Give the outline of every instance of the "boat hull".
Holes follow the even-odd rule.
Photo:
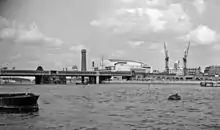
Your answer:
[[[0,94],[0,112],[31,112],[35,112],[39,110],[37,100],[38,102],[39,95],[37,95],[30,93],[12,93],[10,94]]]
[[[0,106],[0,113],[26,113],[37,112],[39,109],[38,105],[33,105],[35,106]]]

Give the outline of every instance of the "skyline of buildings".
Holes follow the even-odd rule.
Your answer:
[[[95,67],[99,67],[97,68],[102,69],[102,67],[104,67],[103,69],[105,68],[106,64],[109,64],[109,62],[107,61],[116,60],[131,61],[140,63],[143,65],[141,66],[146,65],[151,67],[151,73],[154,70],[159,70],[159,72],[163,72],[165,69],[164,67],[160,69],[156,69],[152,66],[151,66],[148,64],[144,62],[135,60],[128,59],[112,58],[104,59],[104,57],[102,57],[101,59],[100,57],[99,63],[92,61],[93,62],[94,62]],[[183,67],[183,64],[180,63],[183,63],[179,60],[174,61],[176,62],[169,62],[169,68],[170,72],[180,73],[182,73],[178,71],[182,71]],[[80,65],[74,64],[71,66],[70,66],[62,68],[64,70],[80,70],[81,68],[81,64]],[[86,57],[85,61],[86,60],[88,70],[92,70],[94,69],[92,65],[88,63],[88,59]],[[212,66],[219,66],[217,65],[210,65],[206,64],[208,65],[203,68],[200,67],[202,72],[203,71],[207,68],[205,67]],[[4,68],[9,69],[11,68],[7,66],[1,66],[1,68]],[[12,68],[10,69],[14,69],[18,67],[11,67]],[[162,61],[160,62],[164,64]],[[88,55],[87,53],[86,55]],[[80,61],[81,62],[81,58]]]

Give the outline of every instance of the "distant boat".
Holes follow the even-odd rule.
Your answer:
[[[201,83],[200,81],[200,86],[203,87],[220,87],[220,82],[212,81],[202,81]]]
[[[4,93],[0,94],[0,112],[14,112],[18,113],[29,112],[35,112],[39,110],[38,105],[37,100],[38,102],[39,95],[36,95],[32,93]]]

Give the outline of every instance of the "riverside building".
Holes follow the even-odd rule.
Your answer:
[[[143,78],[146,73],[152,73],[152,67],[142,62],[133,60],[116,59],[107,59],[109,60],[104,60],[100,69],[100,70],[117,71],[131,71],[135,73],[135,78]],[[118,76],[117,78],[119,78]]]
[[[209,67],[205,67],[204,74],[204,75],[209,76],[211,76],[220,75],[220,66],[207,66]]]

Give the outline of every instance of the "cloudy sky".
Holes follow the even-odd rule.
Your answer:
[[[42,65],[46,69],[61,69],[65,67],[70,67],[74,64],[80,65],[80,49],[87,48],[87,64],[90,69],[92,59],[99,62],[102,55],[106,58],[112,58],[129,59],[142,61],[150,65],[156,69],[164,69],[164,64],[163,43],[166,42],[169,53],[171,68],[176,60],[180,60],[182,65],[182,58],[184,54],[184,50],[187,46],[189,39],[191,42],[191,46],[189,50],[188,61],[188,67],[204,67],[208,65],[220,65],[220,34],[220,19],[218,13],[220,10],[220,0],[125,0],[0,0],[0,66],[7,66],[11,67],[15,66],[18,69],[36,69],[37,65]]]

